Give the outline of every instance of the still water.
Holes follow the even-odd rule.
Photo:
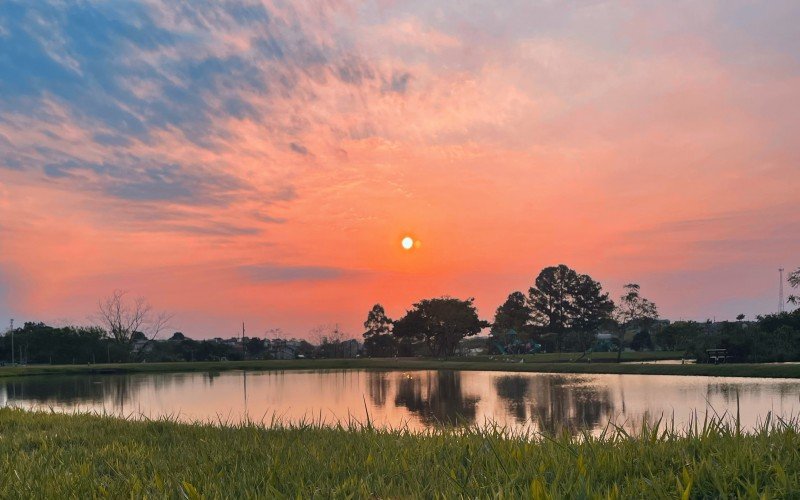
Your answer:
[[[373,425],[420,430],[445,423],[485,425],[488,421],[519,430],[542,431],[598,432],[611,421],[634,430],[645,419],[652,422],[662,417],[682,429],[696,411],[701,421],[704,415],[739,415],[742,426],[750,429],[771,412],[775,416],[787,417],[800,415],[800,381],[785,379],[760,379],[666,376],[555,374],[464,371],[379,371],[343,370],[339,371],[300,371],[188,373],[39,377],[0,380],[0,406],[14,406],[29,409],[53,409],[57,411],[90,411],[132,417],[171,417],[186,421],[238,422],[247,419],[269,423],[277,419],[285,423],[309,420],[331,422],[354,420],[365,422],[368,414]]]

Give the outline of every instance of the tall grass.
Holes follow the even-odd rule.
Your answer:
[[[754,432],[744,433],[728,419],[696,419],[688,428],[677,430],[671,425],[643,425],[635,435],[610,425],[601,436],[537,435],[515,434],[500,428],[435,429],[418,434],[401,429],[383,430],[354,422],[330,428],[308,421],[269,428],[254,423],[237,425],[181,424],[169,420],[133,421],[93,415],[36,413],[0,408],[0,497],[135,497],[211,498],[226,497],[355,497],[359,498],[442,497],[618,498],[787,497],[800,492],[800,425],[798,421],[766,420]]]

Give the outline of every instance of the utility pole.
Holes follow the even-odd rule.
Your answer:
[[[783,280],[783,276],[784,268],[780,267],[779,270],[779,277],[780,275],[779,284],[779,313],[784,313],[784,295]]]
[[[246,357],[245,340],[244,341],[245,333],[245,324],[243,320],[242,325],[242,334],[241,339],[242,349],[243,361]]]
[[[11,361],[12,367],[14,364],[14,328],[13,323],[14,325],[14,319],[10,319],[11,345]]]

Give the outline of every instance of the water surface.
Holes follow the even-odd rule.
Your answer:
[[[165,415],[185,421],[240,422],[244,420],[296,422],[304,419],[331,423],[353,419],[387,427],[407,427],[418,430],[444,424],[484,424],[492,422],[515,429],[580,432],[586,430],[597,433],[611,421],[634,429],[645,419],[652,422],[662,417],[682,428],[696,415],[739,415],[743,426],[750,429],[770,413],[784,418],[800,414],[800,381],[785,379],[764,379],[679,376],[556,374],[466,371],[389,371],[335,370],[327,371],[287,371],[195,373],[158,373],[154,374],[47,376],[0,380],[0,404],[30,409],[103,412],[121,416],[158,418]]]

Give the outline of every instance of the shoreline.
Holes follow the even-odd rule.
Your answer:
[[[39,365],[0,367],[0,378],[29,376],[121,374],[144,373],[213,372],[236,370],[267,371],[351,369],[382,370],[451,370],[474,371],[501,371],[527,373],[623,374],[734,377],[800,379],[800,364],[770,364],[766,363],[738,364],[668,364],[646,363],[649,359],[623,359],[624,363],[603,362],[536,361],[535,354],[532,359],[510,356],[507,361],[484,357],[475,359],[469,358],[436,359],[426,358],[374,358],[295,360],[268,360],[201,362],[131,363],[96,364],[90,365]]]

